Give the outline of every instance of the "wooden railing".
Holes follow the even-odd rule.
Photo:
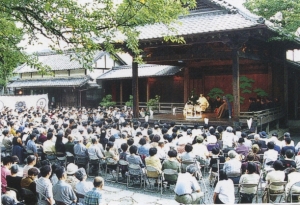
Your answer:
[[[176,108],[176,113],[182,113],[184,108],[185,103],[159,103],[158,106],[158,112],[161,113],[171,113],[173,112],[173,108]],[[146,108],[147,106],[146,102],[139,102],[139,108]],[[120,107],[125,105],[125,103],[123,103],[117,102],[116,106]]]
[[[263,124],[268,124],[271,122],[273,122],[282,118],[286,115],[282,107],[275,107],[277,108],[268,109],[260,111],[252,112],[240,112],[239,118],[239,122],[244,124],[245,123],[251,118],[252,118],[254,124],[255,124],[258,126],[265,125]]]

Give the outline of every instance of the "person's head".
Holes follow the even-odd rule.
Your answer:
[[[269,149],[274,149],[275,144],[273,143],[275,142],[271,141],[267,143],[268,150]]]
[[[216,147],[213,147],[212,152],[212,154],[217,155],[220,153],[220,149]]]
[[[219,175],[219,180],[228,180],[227,174],[226,174],[225,170],[220,170]]]
[[[92,140],[92,144],[97,144],[98,141],[97,138],[93,137],[95,138],[92,138],[91,142]]]
[[[168,152],[168,156],[171,158],[176,158],[177,156],[177,151],[172,149],[173,150],[169,150]]]
[[[247,168],[248,174],[252,174],[256,172],[256,167],[255,163],[251,162],[248,162]]]
[[[114,143],[110,141],[109,140],[106,146],[106,151],[108,151],[112,148],[114,147]]]
[[[42,166],[40,169],[40,172],[42,177],[49,177],[51,175],[51,171],[52,171],[50,166],[48,165],[44,165],[46,166]]]
[[[126,143],[122,143],[124,144],[121,144],[121,148],[123,152],[126,152],[128,149],[128,145]]]
[[[67,175],[66,177],[66,172],[65,168],[60,166],[60,167],[57,168],[55,172],[56,175],[59,180],[61,180],[66,179]]]
[[[73,163],[69,163],[71,164],[68,164],[67,169],[67,173],[66,171],[67,175],[71,176],[75,174],[75,173],[78,169],[78,166]]]
[[[234,159],[235,158],[237,154],[234,150],[230,150],[228,153],[228,157],[231,159]]]
[[[36,163],[36,157],[33,155],[29,155],[27,158],[27,164],[30,165],[35,165]]]
[[[291,149],[287,149],[285,152],[285,154],[286,158],[291,159],[292,159],[294,155],[294,151]]]
[[[133,138],[129,138],[128,140],[127,138],[127,142],[128,146],[132,146],[134,143],[134,139]]]
[[[239,138],[238,141],[239,144],[243,144],[245,142],[244,138]]]
[[[47,140],[52,140],[53,136],[53,133],[51,132],[50,131],[47,135]]]
[[[253,144],[252,147],[252,151],[255,155],[256,154],[258,153],[260,149],[258,145],[257,144]]]
[[[37,134],[34,133],[30,134],[30,139],[34,141],[35,139],[36,141],[36,135]]]
[[[129,148],[130,155],[131,154],[136,154],[138,149],[137,146],[133,145]]]
[[[188,165],[186,168],[186,172],[189,173],[194,176],[196,173],[198,169],[197,168],[194,164],[190,164],[192,165]]]
[[[28,171],[28,176],[32,178],[33,179],[37,177],[40,172],[39,169],[38,169],[34,167],[32,169],[31,167]]]
[[[86,172],[84,168],[79,168],[75,173],[75,177],[80,181],[82,181],[87,178],[87,176]]]
[[[287,137],[284,139],[286,144],[289,145],[291,142],[291,138],[289,137]]]
[[[193,149],[193,148],[192,144],[189,143],[185,145],[185,151],[188,153],[192,151]]]
[[[273,164],[273,168],[276,170],[283,170],[284,167],[281,161],[280,160],[276,160]]]
[[[233,132],[233,128],[229,126],[226,128],[226,131],[230,133]]]
[[[19,170],[19,166],[17,164],[13,164],[11,167],[11,174],[13,175],[17,174]]]
[[[250,161],[254,161],[255,156],[254,155],[251,151],[247,156],[246,158],[248,162]]]
[[[198,143],[202,143],[204,139],[202,136],[197,136],[196,141]]]
[[[139,141],[139,144],[142,146],[146,144],[146,139],[145,138],[141,138]]]
[[[68,142],[73,142],[73,138],[70,134],[68,137]]]
[[[157,148],[153,147],[149,149],[149,155],[152,156],[156,155],[157,153]]]
[[[100,189],[102,189],[104,185],[104,181],[103,178],[98,176],[99,177],[95,177],[93,183],[94,187]]]

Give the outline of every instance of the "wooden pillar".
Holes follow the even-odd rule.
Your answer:
[[[120,84],[120,104],[122,107],[123,99],[123,82],[121,79]]]
[[[283,73],[284,74],[283,79],[284,94],[284,108],[285,116],[284,121],[286,125],[288,121],[288,110],[289,112],[288,105],[288,99],[289,101],[288,96],[288,68],[286,62],[285,52],[284,50],[284,54],[283,65],[284,63],[283,70],[284,68]]]
[[[138,118],[139,116],[139,103],[138,86],[138,64],[139,63],[135,62],[135,58],[133,58],[132,67],[132,86],[133,104],[133,118]]]
[[[273,96],[273,79],[272,74],[273,76],[272,70],[272,68],[269,62],[268,65],[268,90],[269,96]]]
[[[148,102],[150,98],[150,85],[149,80],[150,82],[149,78],[147,78],[146,87],[146,101]]]
[[[299,88],[298,79],[299,81],[298,77],[297,72],[294,72],[294,93],[293,91],[294,95],[294,101],[293,99],[294,105],[294,118],[297,119],[298,117],[298,105],[299,97],[299,93],[298,86]]]
[[[189,68],[185,67],[187,68],[184,68],[184,98],[183,102],[185,103],[188,99],[189,95],[188,90],[189,85],[188,87],[189,83]]]
[[[233,61],[232,68],[232,73],[233,77],[232,78],[233,96],[233,113],[235,117],[238,117],[240,112],[240,95],[239,78],[239,57],[238,50],[237,48],[233,48],[232,51],[232,63]]]

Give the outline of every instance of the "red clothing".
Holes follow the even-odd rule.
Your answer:
[[[1,166],[1,183],[2,193],[5,193],[6,191],[7,184],[6,177],[6,176],[11,175],[11,174],[10,170],[5,167],[6,166]]]

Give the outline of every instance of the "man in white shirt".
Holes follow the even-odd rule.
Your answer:
[[[198,169],[195,165],[188,165],[186,169],[186,173],[180,173],[178,176],[177,182],[174,191],[176,195],[175,194],[175,199],[178,203],[187,204],[200,204],[200,201],[203,196],[203,192],[201,192],[199,184],[196,179],[195,175]]]
[[[52,131],[51,133],[50,131],[47,135],[47,142],[46,140],[43,144],[43,152],[45,153],[47,152],[56,153],[55,147],[55,143],[52,141],[53,135]]]
[[[209,153],[207,148],[203,143],[204,138],[202,136],[198,136],[196,139],[196,144],[193,145],[193,150],[192,152],[196,155],[204,159],[207,159],[209,157]]]
[[[268,150],[264,152],[264,158],[263,156],[264,161],[264,165],[266,166],[270,166],[272,165],[274,161],[276,161],[278,157],[278,153],[274,148],[275,145],[273,141],[270,142],[269,141],[267,145],[268,149]]]
[[[233,128],[229,126],[228,128],[227,126],[225,133],[224,131],[222,135],[223,145],[223,149],[230,147],[233,147],[233,145],[235,141],[234,138],[235,140],[235,136],[233,132],[232,133],[233,129]]]

